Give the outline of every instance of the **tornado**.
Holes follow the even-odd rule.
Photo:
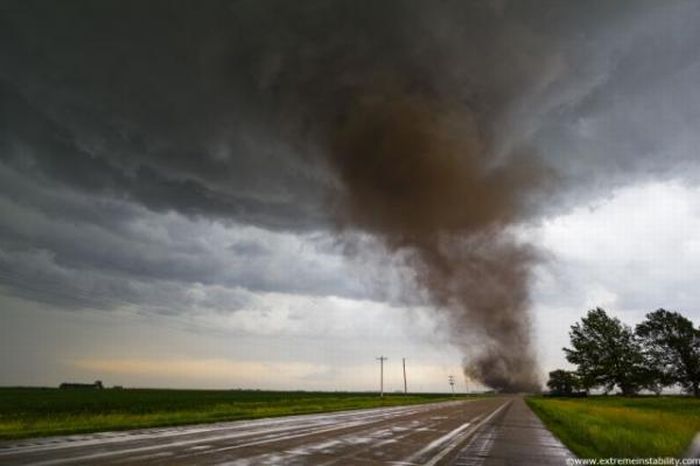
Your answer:
[[[267,46],[280,51],[266,66],[265,90],[273,107],[278,109],[276,120],[280,132],[293,141],[298,150],[317,158],[330,177],[325,206],[340,238],[359,232],[377,239],[387,253],[402,258],[413,273],[409,280],[431,307],[446,317],[450,343],[462,351],[465,375],[499,391],[527,391],[539,389],[537,362],[531,336],[530,283],[540,256],[534,247],[518,238],[517,227],[528,220],[556,183],[556,174],[526,145],[513,143],[512,129],[503,119],[511,105],[537,83],[550,60],[547,48],[538,44],[526,59],[501,40],[508,25],[488,3],[464,11],[454,4],[423,11],[419,2],[393,2],[360,9],[339,1],[332,10],[320,6],[299,16],[304,24],[303,33],[283,34],[288,42]],[[498,25],[499,32],[490,33],[484,24]],[[428,23],[431,32],[416,35]]]
[[[494,163],[493,148],[483,136],[478,117],[469,108],[415,91],[395,89],[387,92],[370,93],[357,96],[344,116],[332,130],[327,151],[329,162],[341,185],[334,207],[342,231],[357,230],[373,235],[392,253],[402,253],[415,275],[415,282],[428,296],[432,306],[447,316],[450,341],[463,352],[465,375],[500,391],[529,391],[538,389],[537,363],[531,340],[529,305],[529,287],[532,267],[539,259],[534,247],[517,240],[511,227],[522,218],[528,196],[548,185],[552,173],[525,153],[500,163]]]

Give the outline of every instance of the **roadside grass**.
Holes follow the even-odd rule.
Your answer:
[[[452,400],[452,397],[441,394],[411,394],[407,395],[389,394],[381,398],[374,393],[326,392],[283,392],[244,390],[177,390],[155,389],[78,389],[64,390],[49,388],[0,388],[0,439],[10,439],[163,426],[169,426],[213,422],[380,407],[399,406]]]
[[[645,397],[592,396],[587,398],[568,398],[528,397],[527,403],[557,437],[578,456],[584,458],[605,458],[610,457],[623,458],[678,457],[683,455],[694,436],[700,429],[700,399],[679,396]]]

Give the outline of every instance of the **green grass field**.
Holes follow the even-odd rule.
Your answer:
[[[652,397],[640,397],[594,396],[586,398],[575,399],[539,397],[529,397],[526,402],[539,416],[550,430],[579,457],[588,458],[619,457],[680,457],[688,447],[693,437],[700,429],[700,399],[676,396]]]
[[[29,437],[199,423],[366,408],[405,405],[448,400],[452,398],[442,394],[387,395],[382,399],[375,393],[285,392],[226,390],[165,390],[149,389],[99,390],[83,389],[63,390],[48,388],[0,388],[0,439],[11,439]]]

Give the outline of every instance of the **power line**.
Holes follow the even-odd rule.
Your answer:
[[[453,398],[455,396],[454,387],[455,383],[455,379],[453,375],[449,375],[448,378],[448,382],[451,387],[452,394]]]
[[[406,358],[402,358],[403,368],[404,389],[404,394],[407,395],[407,387],[406,368]]]
[[[380,361],[380,395],[382,398],[384,394],[383,373],[383,369],[384,361],[388,359],[387,357],[381,356],[377,358],[376,359]]]
[[[406,358],[402,358],[403,368],[404,389],[404,394],[407,395],[407,386],[406,367]]]

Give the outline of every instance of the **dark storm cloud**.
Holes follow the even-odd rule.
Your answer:
[[[353,98],[353,91],[373,81],[390,85],[398,69],[410,90],[431,92],[467,106],[503,128],[494,142],[498,147],[526,145],[535,140],[551,148],[542,155],[563,175],[591,174],[591,159],[619,170],[638,169],[640,156],[653,164],[660,147],[696,117],[697,104],[682,91],[695,76],[697,33],[692,17],[698,14],[692,3],[672,2],[663,9],[644,2],[537,2],[445,2],[435,5],[412,2],[231,2],[80,2],[60,3],[4,1],[1,51],[2,157],[28,169],[82,189],[126,196],[157,210],[174,209],[190,214],[228,216],[274,228],[312,228],[329,220],[321,198],[335,182],[314,153],[314,138]],[[647,120],[639,116],[650,88],[657,88],[661,114]],[[664,88],[670,75],[682,85],[677,93]],[[588,124],[598,131],[593,142],[580,132]]]
[[[291,267],[272,260],[268,246],[244,237],[221,246],[225,253],[209,249],[191,237],[204,234],[198,225],[210,219],[306,235],[321,232],[370,235],[408,266],[431,302],[445,310],[452,323],[452,339],[468,356],[470,373],[497,387],[514,389],[532,386],[535,361],[529,338],[529,279],[538,253],[513,238],[511,228],[629,182],[662,173],[691,175],[700,105],[694,83],[700,79],[698,56],[700,5],[691,2],[585,2],[251,1],[197,2],[63,2],[3,1],[0,5],[0,159],[4,171],[25,181],[3,185],[6,214],[0,233],[6,285],[17,288],[21,269],[31,274],[43,267],[72,280],[69,271],[98,271],[132,284],[163,281],[312,293],[361,295],[353,285],[332,284],[338,275],[309,272],[318,258]],[[129,228],[143,218],[157,219],[165,231],[182,230],[182,242]],[[97,296],[137,296],[127,287],[95,287]],[[71,197],[58,203],[35,185],[43,183]],[[237,274],[227,262],[241,256],[254,265]],[[168,220],[169,210],[191,219]],[[474,337],[485,350],[475,352]]]
[[[614,170],[641,167],[639,156],[652,163],[661,146],[698,117],[695,93],[684,92],[697,73],[697,6],[692,2],[614,2],[470,2],[442,2],[434,6],[418,2],[233,2],[68,2],[3,1],[1,38],[2,157],[80,188],[128,196],[153,208],[238,217],[250,222],[289,228],[314,226],[326,218],[317,200],[333,182],[304,139],[295,146],[290,140],[319,131],[317,108],[352,100],[354,90],[372,81],[389,84],[396,69],[405,73],[404,84],[419,92],[427,90],[466,105],[503,125],[496,145],[522,145],[536,139],[553,147],[543,155],[565,175],[590,170],[592,158]],[[593,125],[599,145],[580,132],[586,124]],[[325,108],[322,116],[333,119],[344,106]],[[650,90],[660,106],[645,106]],[[565,147],[576,155],[562,155]]]
[[[513,121],[525,122],[526,134],[540,149],[540,153],[565,179],[561,202],[552,207],[570,206],[584,199],[607,195],[613,188],[637,182],[662,179],[680,178],[696,183],[700,172],[695,153],[699,140],[695,129],[700,118],[700,97],[695,84],[700,77],[700,32],[695,25],[700,19],[700,5],[691,1],[676,1],[667,3],[615,2],[626,14],[603,18],[599,25],[583,22],[572,29],[564,52],[572,55],[566,62],[567,71],[550,86],[549,92],[528,96],[510,116]]]
[[[190,214],[234,216],[248,222],[283,228],[303,228],[318,221],[309,198],[316,185],[317,168],[297,161],[272,133],[261,133],[260,100],[254,105],[247,101],[255,83],[248,50],[239,50],[237,21],[226,2],[210,3],[204,9],[185,4],[104,2],[100,5],[83,2],[62,5],[18,2],[4,7],[7,26],[2,47],[3,156],[17,164],[31,165],[31,170],[81,189],[126,196],[157,210],[174,209]],[[235,72],[239,64],[249,69]]]
[[[6,27],[2,43],[3,157],[29,165],[36,171],[87,191],[104,191],[130,197],[154,209],[176,209],[185,213],[229,216],[280,228],[304,228],[322,221],[318,198],[330,182],[312,154],[305,135],[318,129],[318,117],[334,118],[333,113],[308,112],[309,104],[329,105],[329,98],[349,98],[353,88],[377,77],[376,69],[405,69],[416,74],[415,85],[436,83],[433,66],[460,56],[454,37],[438,38],[420,20],[419,4],[371,4],[311,2],[303,6],[280,2],[210,2],[204,7],[187,2],[116,2],[55,4],[16,2],[4,7]],[[473,37],[480,39],[457,64],[458,75],[436,80],[447,94],[472,70],[459,68],[481,56],[491,38],[480,35],[488,28],[482,25]],[[495,55],[478,66],[494,67],[500,59]],[[446,45],[452,48],[439,55],[433,53]],[[496,70],[486,80],[503,75]],[[444,12],[434,15],[444,23]]]
[[[123,148],[108,144],[95,148],[89,147],[90,142],[80,139],[95,136],[81,127],[76,132],[34,108],[15,90],[6,85],[0,92],[0,97],[3,101],[2,154],[8,163],[41,181],[45,179],[61,182],[73,188],[96,194],[106,194],[133,199],[152,209],[159,210],[174,209],[189,215],[211,215],[237,218],[248,223],[260,223],[266,226],[288,229],[304,226],[303,218],[313,218],[313,214],[303,212],[304,203],[297,203],[293,195],[287,198],[282,194],[270,194],[266,198],[208,184],[217,181],[197,179],[196,174],[171,173],[171,166],[178,155],[207,161],[207,155],[194,152],[186,154],[177,153],[183,149],[173,146],[173,151],[163,154],[160,167],[139,163],[139,156],[148,149],[133,144]],[[269,179],[272,191],[285,184],[273,178]],[[132,160],[122,160],[117,156],[120,150],[129,153]],[[237,186],[235,175],[231,175],[232,188]]]

